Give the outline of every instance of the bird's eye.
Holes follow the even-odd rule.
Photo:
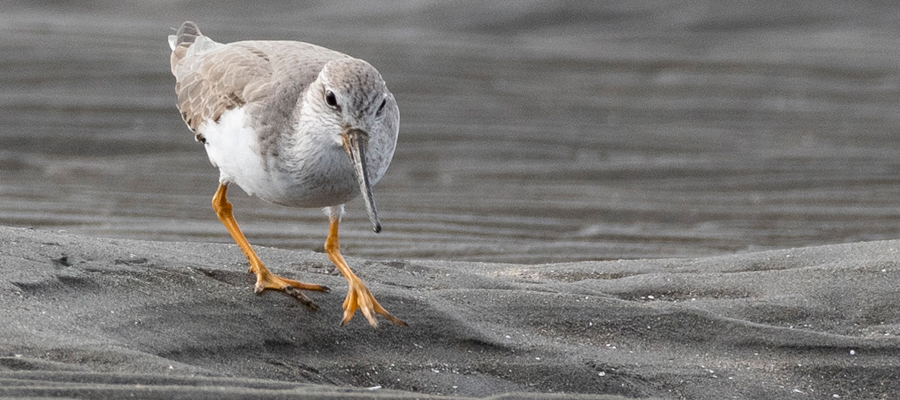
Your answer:
[[[337,107],[337,102],[335,94],[331,91],[329,89],[326,93],[325,99],[328,106],[333,107],[333,108]]]
[[[381,114],[383,111],[386,105],[386,100],[387,99],[383,100],[379,107],[377,111],[377,114]]]

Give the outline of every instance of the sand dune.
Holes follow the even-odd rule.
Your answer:
[[[140,398],[427,398],[432,395],[517,398],[554,393],[626,396],[672,398],[877,398],[900,392],[897,283],[900,278],[900,241],[888,241],[817,247],[696,259],[644,260],[531,265],[428,261],[350,261],[387,308],[411,324],[407,329],[386,324],[374,331],[358,316],[346,327],[339,326],[345,284],[323,254],[260,247],[260,255],[277,272],[333,287],[331,294],[309,294],[321,308],[314,314],[286,296],[274,293],[254,295],[243,257],[234,245],[170,243],[97,238],[22,228],[0,228],[0,396],[121,398],[130,393]]]

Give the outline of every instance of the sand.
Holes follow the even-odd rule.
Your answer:
[[[388,310],[409,322],[407,329],[384,323],[375,331],[358,315],[346,328],[339,325],[346,284],[322,253],[257,247],[261,257],[275,272],[330,286],[333,292],[309,294],[321,308],[315,313],[279,292],[254,295],[245,260],[235,245],[161,242],[98,238],[34,229],[0,227],[0,397],[181,398],[430,398],[434,396],[514,398],[603,398],[599,395],[644,398],[887,398],[900,391],[897,283],[900,278],[900,241],[885,241],[803,248],[694,259],[636,260],[534,265],[410,260],[372,261],[350,257],[349,261]]]
[[[0,397],[122,399],[435,398],[883,399],[900,394],[898,241],[874,241],[900,237],[900,112],[900,7],[890,2],[793,1],[769,2],[650,1],[646,2],[260,2],[44,1],[4,1],[0,22],[0,261]],[[238,220],[266,263],[278,273],[333,287],[330,294],[309,294],[321,306],[316,314],[278,292],[255,296],[245,260],[209,207],[218,174],[182,123],[175,106],[166,35],[188,18],[218,40],[297,39],[324,45],[370,61],[384,74],[402,109],[401,139],[391,169],[375,190],[386,231],[374,236],[359,202],[350,202],[341,237],[350,262],[386,307],[411,325],[373,330],[358,316],[346,328],[339,325],[346,284],[320,252],[326,229],[322,213],[271,206],[238,193],[232,197]]]
[[[371,259],[415,258],[534,264],[609,259],[706,257],[740,252],[900,238],[900,28],[900,3],[823,0],[711,2],[707,0],[614,2],[556,1],[356,1],[298,2],[93,0],[89,2],[4,0],[0,18],[0,225],[45,228],[94,236],[182,242],[229,242],[209,206],[219,175],[177,112],[166,37],[185,20],[191,19],[216,40],[279,39],[310,41],[367,60],[379,69],[401,106],[401,132],[394,159],[385,177],[373,188],[385,231],[373,236],[360,200],[351,201],[340,231],[348,252]],[[253,244],[310,251],[321,245],[328,226],[320,210],[292,209],[249,198],[236,188],[229,192],[238,221]]]

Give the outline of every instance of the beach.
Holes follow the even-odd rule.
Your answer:
[[[536,265],[410,260],[371,261],[350,257],[349,261],[387,309],[410,324],[405,328],[384,322],[374,331],[359,314],[345,328],[339,325],[346,284],[324,254],[261,247],[258,252],[276,273],[332,287],[332,293],[309,295],[320,307],[313,313],[290,297],[275,293],[254,294],[246,263],[236,245],[155,242],[97,238],[21,228],[1,228],[0,287],[4,309],[0,323],[0,397],[174,398],[308,398],[304,396],[371,398],[464,398],[506,395],[516,398],[557,393],[561,399],[600,394],[636,398],[889,398],[900,391],[898,360],[900,345],[896,283],[900,276],[900,242],[888,241],[815,247],[706,258],[584,262]]]
[[[369,61],[381,72],[400,106],[401,122],[397,151],[386,175],[373,189],[385,231],[372,235],[361,201],[350,201],[341,231],[347,253],[375,259],[412,258],[537,264],[569,261],[711,256],[814,245],[900,238],[898,108],[900,104],[900,34],[895,25],[900,9],[892,4],[849,5],[838,1],[712,5],[699,1],[630,3],[517,1],[496,3],[392,2],[267,3],[250,7],[243,2],[220,2],[213,8],[197,2],[97,2],[67,5],[29,1],[5,3],[0,19],[4,84],[0,90],[0,223],[116,238],[227,243],[231,242],[209,206],[219,175],[176,111],[167,37],[188,18],[215,40],[283,39],[313,42]],[[238,221],[253,244],[311,251],[321,247],[328,228],[320,210],[291,209],[248,197],[235,188],[230,194]]]
[[[900,244],[900,113],[900,8],[892,3],[651,1],[622,3],[530,0],[490,2],[168,2],[100,1],[77,3],[9,1],[0,14],[0,398],[296,398],[887,399],[900,392],[898,363]],[[373,188],[384,230],[374,234],[359,200],[349,202],[340,233],[345,257],[386,308],[411,325],[369,327],[361,315],[340,327],[346,283],[322,252],[328,223],[321,211],[287,208],[229,191],[237,220],[267,266],[280,275],[329,286],[333,291],[308,295],[320,307],[315,313],[281,293],[254,294],[246,260],[209,206],[219,176],[176,110],[167,38],[186,19],[215,40],[280,39],[311,42],[368,60],[381,72],[400,106],[401,122],[397,150],[387,176]]]

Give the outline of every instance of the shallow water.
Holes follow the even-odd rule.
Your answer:
[[[900,105],[900,6],[816,1],[758,3],[685,1],[677,2],[419,2],[357,3],[329,1],[295,7],[279,1],[249,6],[235,2],[93,2],[82,6],[48,2],[4,2],[0,19],[0,224],[65,230],[93,235],[162,240],[231,242],[209,206],[218,175],[175,110],[166,36],[185,19],[197,20],[203,32],[222,42],[246,39],[296,39],[324,45],[370,61],[381,71],[401,106],[401,138],[391,169],[375,190],[385,231],[373,234],[360,201],[350,202],[341,235],[346,254],[382,259],[430,258],[536,263],[574,260],[712,255],[755,250],[900,237],[900,140],[897,136]],[[236,217],[253,244],[288,248],[321,249],[328,223],[320,211],[289,209],[233,192]]]

